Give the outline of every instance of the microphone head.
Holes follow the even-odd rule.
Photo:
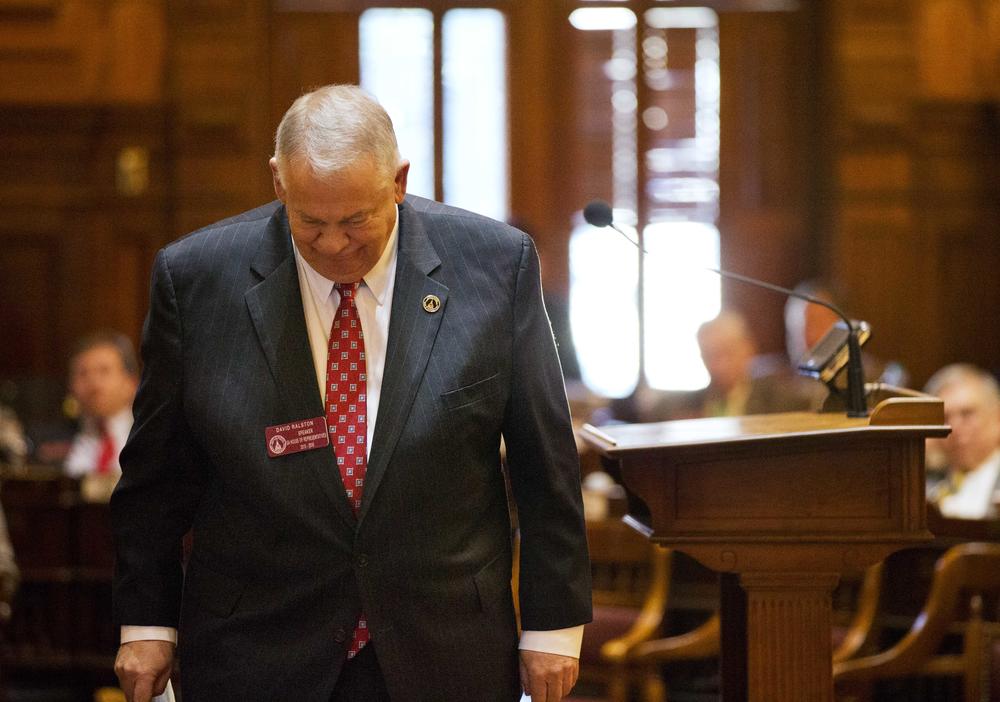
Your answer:
[[[605,227],[609,225],[613,222],[613,214],[611,206],[607,203],[601,200],[593,200],[584,207],[583,215],[586,222],[592,226],[601,227]]]

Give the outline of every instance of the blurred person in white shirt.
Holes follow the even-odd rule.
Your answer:
[[[118,457],[133,424],[132,405],[138,382],[138,362],[132,343],[124,334],[111,331],[101,331],[82,339],[75,348],[69,363],[69,390],[79,409],[80,426],[64,463],[64,470],[69,476],[80,477],[91,474],[115,476],[121,473]]]
[[[928,500],[936,503],[944,516],[969,519],[996,518],[997,502],[1000,497],[1000,387],[992,374],[971,364],[951,364],[937,371],[924,388],[926,392],[944,400],[945,422],[953,429],[946,439],[928,440],[928,465],[936,464],[945,467],[945,477],[928,490]]]

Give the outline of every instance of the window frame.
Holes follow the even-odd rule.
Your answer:
[[[345,12],[356,13],[359,18],[364,11],[372,9],[424,9],[432,12],[433,30],[433,130],[434,152],[434,199],[444,203],[444,120],[443,59],[443,18],[448,11],[459,9],[496,9],[504,15],[506,33],[505,52],[506,74],[505,89],[507,97],[506,140],[508,145],[507,164],[508,181],[507,210],[511,211],[511,160],[510,147],[511,141],[510,72],[511,50],[510,42],[511,22],[511,9],[517,0],[278,0],[273,0],[273,9],[279,12]]]

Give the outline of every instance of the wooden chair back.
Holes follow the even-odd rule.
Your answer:
[[[653,544],[616,518],[587,523],[593,582],[594,621],[585,630],[581,662],[581,686],[601,687],[603,699],[619,702],[629,699],[631,689],[637,683],[625,659],[634,647],[660,634],[669,592],[671,565],[671,550]]]
[[[663,590],[663,598],[666,599],[666,584],[669,580],[669,559],[665,558],[666,550],[651,543],[644,537],[616,518],[586,523],[592,570],[594,606],[616,606],[640,608],[644,605],[652,587]]]
[[[1000,544],[966,543],[951,547],[937,562],[929,595],[924,607],[909,631],[894,647],[874,655],[835,662],[833,672],[835,685],[843,700],[864,700],[870,698],[873,681],[880,679],[914,676],[958,676],[962,678],[966,702],[980,702],[988,697],[989,657],[994,640],[1000,639],[1000,627],[997,623],[997,612],[988,612],[983,603],[995,603],[1000,593]],[[957,632],[962,636],[961,652],[956,653],[938,653],[947,634]]]

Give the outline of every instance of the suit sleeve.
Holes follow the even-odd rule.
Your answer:
[[[583,518],[579,463],[562,376],[551,328],[542,299],[538,257],[531,239],[524,234],[514,297],[514,336],[512,342],[513,365],[510,396],[505,414],[503,428],[510,481],[518,513],[521,543],[519,595],[522,627],[528,630],[549,630],[571,627],[591,621],[590,567]]]
[[[144,367],[133,409],[135,420],[129,439],[121,454],[122,476],[112,496],[111,511],[116,553],[114,584],[114,616],[116,624],[177,627],[182,583],[181,540],[190,527],[202,493],[197,450],[184,421],[183,410],[182,325],[176,296],[165,252],[161,251],[155,260],[151,286],[149,312],[143,329],[142,352]]]

